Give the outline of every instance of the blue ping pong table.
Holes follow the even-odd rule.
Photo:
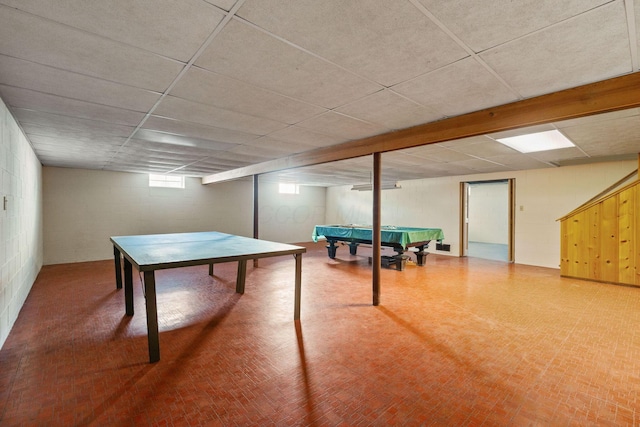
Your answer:
[[[300,318],[301,268],[301,257],[307,248],[292,245],[215,232],[196,232],[194,233],[183,233],[110,237],[114,247],[116,282],[118,290],[123,287],[121,259],[124,259],[124,276],[125,310],[127,316],[134,315],[132,275],[132,266],[144,275],[144,284],[148,335],[149,357],[151,363],[160,361],[158,323],[156,299],[155,270],[209,264],[209,274],[213,275],[213,264],[225,262],[238,262],[236,285],[236,292],[244,293],[247,260],[287,255],[293,255],[295,259],[294,321]]]

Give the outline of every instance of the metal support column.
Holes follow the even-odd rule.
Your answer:
[[[372,275],[373,301],[373,306],[378,306],[380,302],[380,286],[381,264],[381,153],[377,152],[373,154],[373,180],[372,184],[373,196],[373,222],[372,235],[373,257],[373,271]]]

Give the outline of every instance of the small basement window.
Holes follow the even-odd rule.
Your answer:
[[[285,183],[280,183],[279,186],[279,193],[282,194],[299,194],[299,185],[297,184]]]
[[[185,177],[183,176],[160,174],[149,174],[149,187],[180,188],[185,189]]]

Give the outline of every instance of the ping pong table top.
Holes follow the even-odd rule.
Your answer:
[[[252,259],[290,254],[298,254],[306,252],[306,248],[293,245],[250,238],[218,232],[193,232],[191,233],[180,233],[126,236],[115,236],[110,238],[112,242],[133,265],[140,271],[146,271],[202,264],[206,264],[212,261],[219,262],[235,261],[245,259]]]

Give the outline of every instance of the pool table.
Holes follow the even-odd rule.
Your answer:
[[[394,265],[397,270],[403,270],[409,256],[404,254],[411,246],[416,248],[417,266],[424,266],[425,260],[428,253],[424,251],[433,239],[441,243],[445,236],[440,228],[399,227],[395,226],[381,226],[381,246],[392,247],[397,253],[393,256],[382,256],[382,266]],[[349,245],[351,255],[356,255],[358,244],[372,244],[372,226],[349,224],[351,225],[319,225],[315,226],[312,236],[314,242],[317,242],[319,238],[324,237],[329,244],[327,248],[329,258],[335,259],[337,248],[336,243],[343,242]]]

